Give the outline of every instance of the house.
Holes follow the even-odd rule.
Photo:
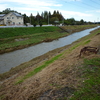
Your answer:
[[[11,12],[7,14],[0,14],[0,25],[12,26],[17,25],[17,26],[22,25],[24,25],[23,18],[23,16],[15,12]]]

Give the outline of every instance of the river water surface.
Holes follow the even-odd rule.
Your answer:
[[[0,55],[0,73],[3,73],[8,71],[13,67],[15,67],[34,58],[44,54],[48,52],[57,48],[58,48],[68,45],[77,40],[80,38],[81,38],[89,34],[91,30],[92,31],[100,27],[94,27],[96,28],[87,29],[83,31],[74,33],[68,36],[61,38],[57,40],[55,40],[51,42],[46,42],[38,44],[34,46],[29,47],[24,49],[18,50],[11,52],[3,54]]]

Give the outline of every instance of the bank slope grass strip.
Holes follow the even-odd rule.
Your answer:
[[[28,78],[29,78],[36,74],[46,67],[50,64],[54,62],[56,60],[62,56],[62,54],[60,54],[54,57],[50,60],[47,61],[42,65],[36,68],[32,71],[27,74],[21,79],[19,80],[15,83],[16,85],[21,83]]]
[[[0,28],[0,38],[8,38],[18,36],[29,35],[39,33],[49,32],[53,32],[59,30],[59,28],[54,26],[50,26],[46,27],[30,27],[16,28]]]
[[[83,69],[83,73],[82,77],[86,78],[85,79],[83,85],[82,83],[82,88],[81,88],[77,91],[73,94],[75,95],[69,100],[100,100],[100,58],[95,58],[91,59],[85,59],[84,61],[84,65],[82,69]]]

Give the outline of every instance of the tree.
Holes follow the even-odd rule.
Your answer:
[[[56,17],[52,17],[50,20],[51,23],[54,24],[57,22],[59,22],[59,19]]]
[[[47,19],[48,17],[48,12],[46,11],[44,11],[44,19]]]
[[[56,11],[57,10],[54,10],[53,15],[57,14]]]
[[[24,24],[31,22],[30,21],[29,17],[25,14],[23,14],[24,20]]]
[[[84,20],[82,18],[80,21],[81,26],[82,25],[84,24]]]
[[[43,19],[44,17],[44,13],[42,11],[41,16]]]
[[[31,12],[30,19],[30,24],[32,24],[33,26],[35,18],[32,14]]]
[[[75,23],[75,19],[74,18],[70,18],[70,19],[65,20],[65,24],[68,25],[74,25]]]
[[[10,10],[12,9],[8,8],[4,10],[3,9],[2,13],[7,14],[12,11]]]

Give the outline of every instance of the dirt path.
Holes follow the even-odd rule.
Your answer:
[[[78,41],[71,45],[70,45],[68,49],[66,51],[66,48],[56,53],[58,54],[62,52],[63,52],[63,56],[62,56],[57,60],[53,63],[52,63],[41,71],[36,74],[33,76],[27,79],[23,82],[20,84],[15,85],[15,82],[32,70],[35,68],[32,66],[18,73],[15,77],[5,81],[6,82],[1,83],[0,88],[0,99],[3,100],[56,100],[59,98],[62,100],[62,99],[69,100],[70,97],[73,96],[73,92],[80,86],[81,86],[81,82],[82,84],[84,80],[85,79],[78,77],[82,74],[79,68],[79,66],[80,68],[84,58],[88,58],[88,59],[96,57],[100,57],[100,50],[99,50],[98,54],[94,54],[92,53],[89,55],[81,55],[83,56],[79,58],[78,56],[80,52],[81,48],[85,47],[83,46],[88,46],[97,47],[100,49],[100,34],[96,35],[83,42],[82,42],[83,44],[79,46],[75,47],[75,45],[76,45],[82,41]],[[35,66],[37,67],[43,63],[44,62],[42,62]],[[90,40],[89,43],[86,44],[86,41],[87,41]],[[71,49],[74,45],[75,48]],[[50,59],[49,57],[48,59]]]

